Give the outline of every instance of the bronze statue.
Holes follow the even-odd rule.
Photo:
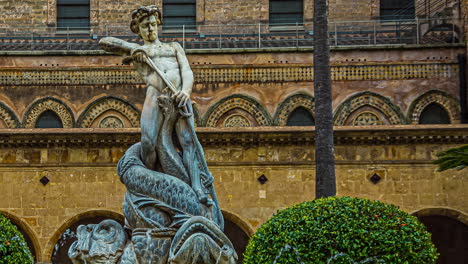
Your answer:
[[[105,229],[109,224],[92,225],[80,228],[82,234],[70,249],[69,255],[74,263],[102,263],[103,259],[113,263],[125,264],[129,263],[140,264],[147,263],[170,264],[183,263],[236,263],[237,256],[231,242],[223,233],[224,222],[213,185],[213,179],[205,160],[203,150],[195,134],[192,103],[190,99],[193,82],[193,74],[183,48],[177,42],[165,43],[158,40],[158,25],[162,24],[161,11],[155,6],[141,6],[132,13],[131,30],[143,39],[143,45],[128,42],[110,37],[101,39],[100,45],[104,50],[123,55],[125,63],[132,63],[147,85],[147,92],[141,116],[141,142],[130,147],[119,162],[117,169],[120,178],[127,188],[123,204],[123,210],[126,222],[125,229],[116,223],[112,223],[112,229]],[[99,236],[93,236],[95,229],[99,229]],[[91,244],[94,250],[92,255],[88,252]]]

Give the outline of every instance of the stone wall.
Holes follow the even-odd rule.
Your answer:
[[[5,212],[28,234],[36,248],[38,261],[49,261],[54,247],[61,234],[80,217],[91,214],[109,217],[121,213],[121,203],[125,189],[118,179],[115,169],[116,163],[128,146],[139,140],[139,131],[135,129],[111,130],[101,129],[17,130],[0,130],[0,191],[3,195],[0,201],[0,211]],[[431,163],[437,152],[468,142],[467,126],[458,125],[449,127],[441,126],[419,127],[381,127],[377,130],[369,127],[336,128],[336,167],[338,195],[363,197],[393,203],[412,213],[433,208],[443,208],[457,212],[467,221],[468,200],[467,183],[464,171],[450,171],[439,173]],[[235,216],[235,221],[248,235],[271,216],[276,210],[314,198],[314,135],[310,128],[275,128],[238,129],[199,128],[198,132],[210,169],[215,177],[215,185],[222,209],[228,215]],[[369,180],[376,173],[381,179],[376,185]],[[263,185],[257,180],[262,174],[268,179]],[[46,176],[50,182],[44,186],[39,180]]]

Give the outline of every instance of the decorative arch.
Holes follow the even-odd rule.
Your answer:
[[[20,127],[20,123],[19,120],[15,114],[8,106],[1,102],[0,103],[0,120],[4,122],[6,126],[6,128],[16,128]]]
[[[224,233],[226,234],[233,244],[237,254],[239,258],[239,263],[243,263],[243,254],[247,246],[248,242],[254,233],[252,228],[237,215],[226,211],[222,210],[222,213],[225,220],[225,224]]]
[[[367,106],[378,109],[389,121],[393,125],[405,124],[405,119],[398,106],[394,105],[389,99],[381,95],[371,92],[367,91],[365,92],[359,93],[352,96],[347,99],[339,106],[335,112],[334,117],[334,125],[341,126],[345,125],[345,123],[350,115],[357,110],[362,107]]]
[[[80,219],[96,217],[104,217],[116,220],[122,223],[124,222],[124,216],[121,214],[113,211],[103,210],[88,210],[90,211],[83,212],[72,217],[64,221],[48,241],[45,248],[43,255],[46,261],[51,261],[53,252],[54,252],[54,248],[56,244],[64,232],[75,223],[79,221]]]
[[[220,118],[224,115],[231,110],[236,109],[240,109],[246,112],[252,116],[258,124],[260,126],[269,126],[271,123],[271,119],[268,113],[261,104],[254,99],[245,95],[235,94],[222,99],[211,107],[208,111],[206,115],[204,124],[208,127],[215,127]]]
[[[2,214],[7,218],[15,225],[17,226],[27,235],[34,250],[34,252],[33,253],[36,261],[44,261],[43,257],[42,259],[42,254],[41,243],[39,242],[37,234],[34,231],[22,218],[18,216],[13,213],[6,211],[0,211],[0,214]]]
[[[249,223],[245,221],[238,215],[232,212],[227,211],[222,209],[222,214],[224,218],[234,223],[242,229],[249,237],[249,238],[252,237],[255,232],[253,228]]]
[[[451,218],[460,222],[468,226],[468,214],[446,207],[434,207],[430,208],[426,208],[418,210],[411,212],[411,215],[413,215],[417,217],[428,216],[438,215],[439,216],[445,216]]]
[[[129,120],[132,127],[140,127],[140,113],[136,107],[135,107],[127,101],[121,98],[113,96],[107,96],[98,99],[90,103],[78,119],[78,123],[79,127],[88,128],[92,125],[95,120],[104,113],[108,111],[115,111],[119,113]]]
[[[71,128],[75,126],[75,124],[72,110],[62,101],[56,98],[52,97],[44,97],[34,102],[27,110],[24,115],[23,124],[25,128],[34,128],[38,119],[42,113],[48,110],[53,111],[60,118],[64,128]]]
[[[312,95],[305,94],[299,93],[301,94],[295,94],[288,97],[279,105],[274,115],[273,124],[279,126],[285,126],[288,120],[289,115],[296,109],[299,107],[303,107],[305,109],[315,118],[314,112],[315,110],[315,99]]]
[[[436,103],[443,107],[449,114],[451,123],[460,123],[460,119],[459,115],[460,111],[460,106],[457,99],[445,92],[438,90],[432,90],[425,93],[414,100],[411,104],[408,110],[407,116],[409,121],[413,124],[419,124],[419,120],[422,112],[428,105],[432,103]]]

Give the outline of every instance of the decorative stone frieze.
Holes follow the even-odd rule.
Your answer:
[[[67,85],[72,84],[76,85],[93,84],[142,84],[143,80],[133,69],[126,67],[90,68],[77,68],[45,69],[41,68],[35,69],[1,69],[0,74],[0,85]],[[192,66],[196,83],[255,83],[278,82],[313,82],[313,66],[309,64],[289,64],[284,66],[251,66],[241,67],[234,65]],[[374,80],[397,80],[427,78],[451,78],[458,75],[458,64],[452,63],[426,63],[422,64],[388,64],[331,66],[331,77],[333,81]]]
[[[50,110],[54,112],[60,119],[64,128],[70,128],[74,127],[74,119],[73,114],[71,110],[65,103],[58,99],[51,97],[45,97],[34,102],[28,109],[24,115],[23,122],[25,128],[34,128],[38,119],[43,112]]]

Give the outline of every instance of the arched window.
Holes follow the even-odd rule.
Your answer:
[[[185,29],[194,30],[196,29],[196,0],[163,0],[163,14],[164,30],[174,30],[178,31],[183,29],[185,25]]]
[[[415,0],[380,0],[380,14],[381,20],[392,20],[411,19],[415,19]]]
[[[67,30],[68,28],[72,30],[89,30],[90,24],[90,0],[57,0],[57,27],[61,30]]]
[[[38,128],[63,128],[63,125],[61,120],[57,114],[54,111],[50,110],[46,110],[41,114],[37,120],[35,127]]]
[[[303,23],[303,0],[269,0],[269,21],[271,26],[277,26],[286,25],[284,26],[300,24],[301,26]]]
[[[432,103],[425,107],[420,116],[419,123],[420,124],[450,124],[450,117],[447,111],[440,105],[436,103]]]
[[[313,126],[315,125],[315,121],[313,117],[308,110],[302,107],[298,107],[290,114],[287,121],[286,126]]]

